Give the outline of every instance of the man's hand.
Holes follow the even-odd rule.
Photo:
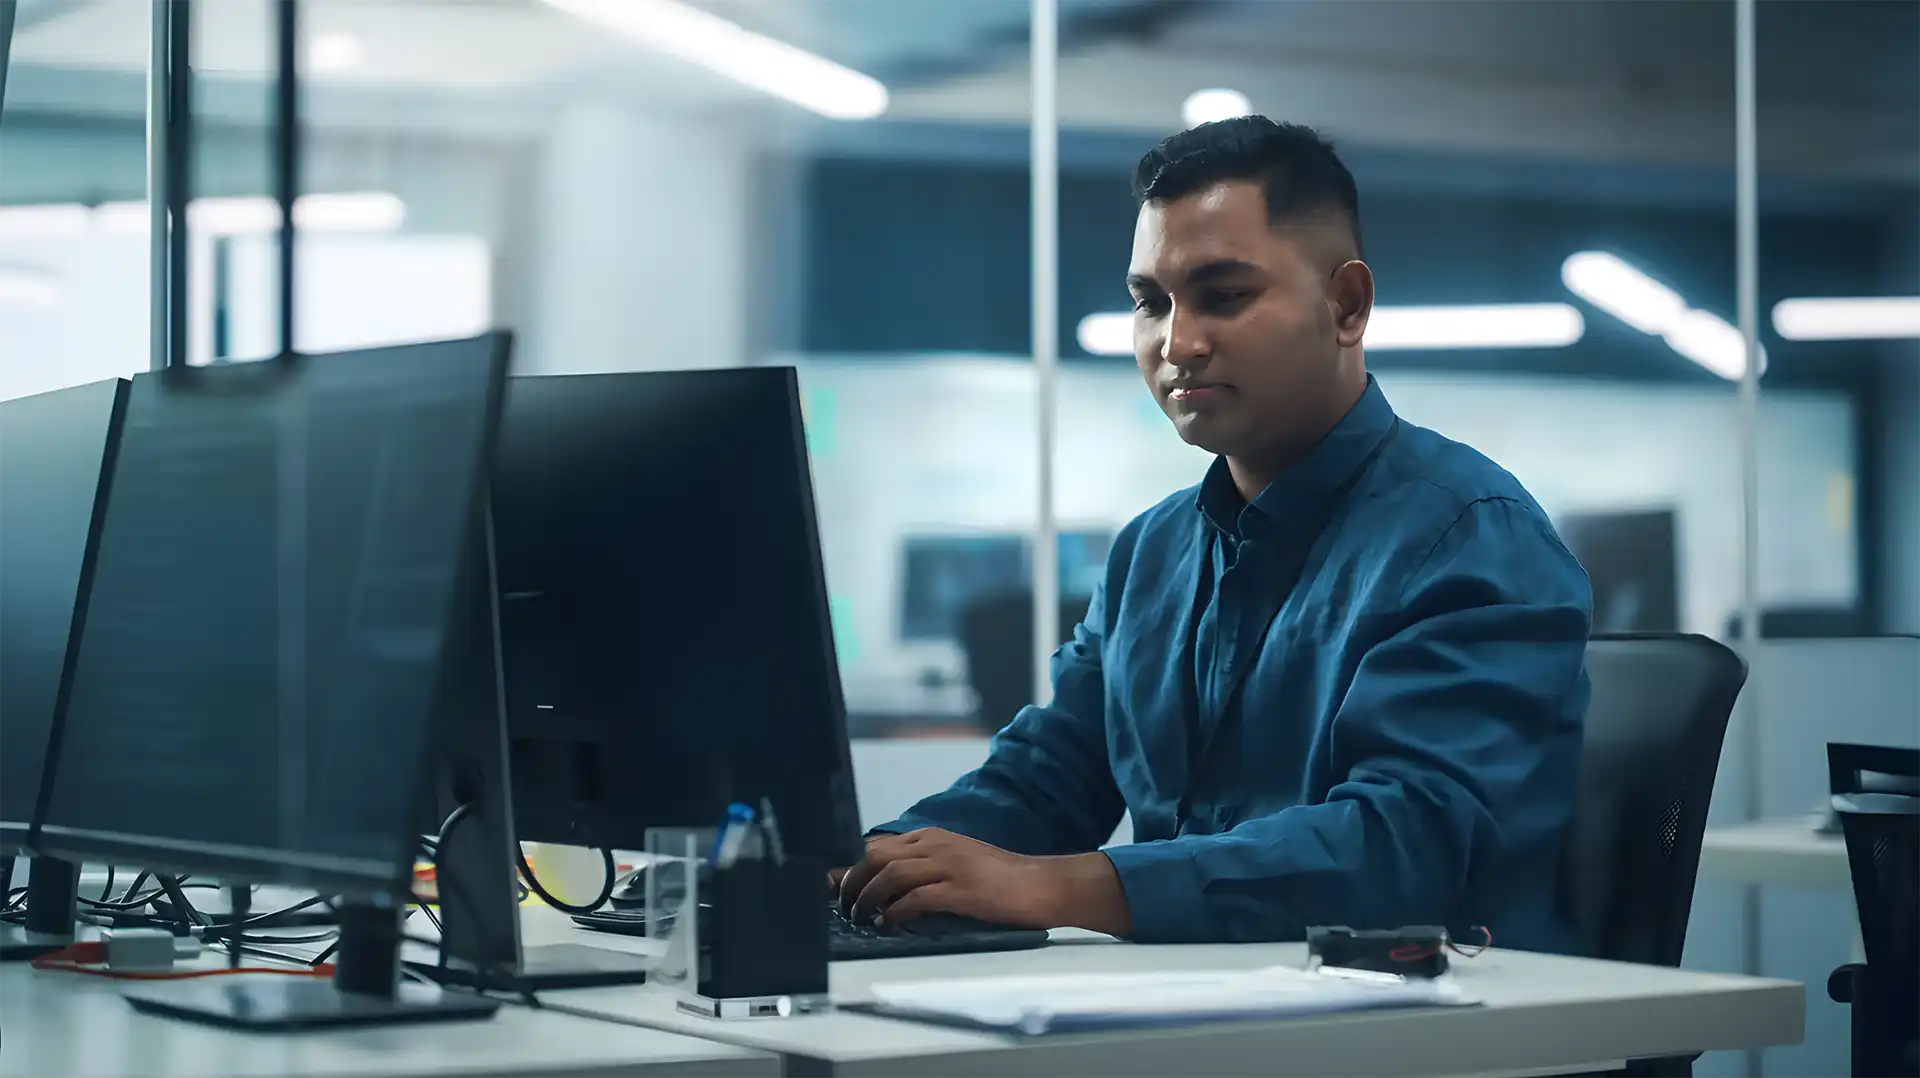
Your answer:
[[[1130,916],[1118,878],[1104,853],[1057,857],[1025,857],[942,829],[923,829],[903,835],[877,835],[868,840],[865,860],[839,875],[840,904],[856,920],[876,920],[897,925],[927,912],[947,912],[993,923],[1025,928],[1083,927],[1122,936],[1130,930]]]

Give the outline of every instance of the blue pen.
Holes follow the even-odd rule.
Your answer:
[[[712,860],[716,867],[722,869],[730,868],[738,858],[752,827],[754,819],[753,807],[740,803],[733,803],[728,806],[727,812],[716,837]]]

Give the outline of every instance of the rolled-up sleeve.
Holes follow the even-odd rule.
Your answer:
[[[1070,641],[1055,652],[1050,663],[1055,696],[1049,706],[1026,706],[991,742],[987,761],[944,791],[918,802],[904,816],[874,830],[899,833],[926,827],[944,828],[1020,854],[1051,855],[1091,851],[1110,838],[1125,809],[1108,762],[1104,720],[1105,691],[1100,658],[1105,605],[1103,588],[1096,591],[1087,614]]]
[[[1486,499],[1467,506],[1406,581],[1390,632],[1360,658],[1331,725],[1331,757],[1338,780],[1324,800],[1245,821],[1218,835],[1191,835],[1108,850],[1131,907],[1135,938],[1146,941],[1298,939],[1310,924],[1374,927],[1448,923],[1479,885],[1498,879],[1506,865],[1549,863],[1571,817],[1587,689],[1582,665],[1593,605],[1585,574],[1534,508],[1504,499]]]

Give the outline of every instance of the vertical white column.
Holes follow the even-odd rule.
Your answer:
[[[1035,638],[1034,699],[1045,704],[1051,695],[1048,658],[1059,636],[1059,566],[1054,494],[1056,409],[1058,371],[1058,215],[1057,0],[1031,0],[1031,78],[1032,86],[1030,211],[1032,303],[1032,347],[1037,389],[1038,496],[1032,570]]]
[[[566,373],[743,365],[747,360],[751,194],[748,152],[724,130],[588,99],[564,107],[540,150],[529,216],[532,271],[516,370],[527,373]]]

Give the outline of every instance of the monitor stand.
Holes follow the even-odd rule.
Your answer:
[[[339,909],[341,930],[335,975],[330,979],[239,975],[144,985],[124,993],[131,1007],[143,1013],[235,1029],[269,1032],[488,1018],[498,1009],[498,1002],[483,996],[400,979],[401,910],[399,906],[344,904]]]
[[[75,942],[77,900],[80,870],[77,864],[37,855],[30,860],[24,925],[0,925],[0,961],[27,961],[58,951]]]
[[[522,943],[519,891],[516,878],[517,846],[508,753],[508,731],[500,677],[498,608],[495,601],[489,520],[483,504],[472,521],[456,626],[449,642],[439,718],[442,743],[437,799],[447,818],[435,862],[438,900],[443,926],[444,962],[409,963],[409,968],[441,983],[517,992],[644,983],[650,962],[640,955],[577,943],[526,948]]]

